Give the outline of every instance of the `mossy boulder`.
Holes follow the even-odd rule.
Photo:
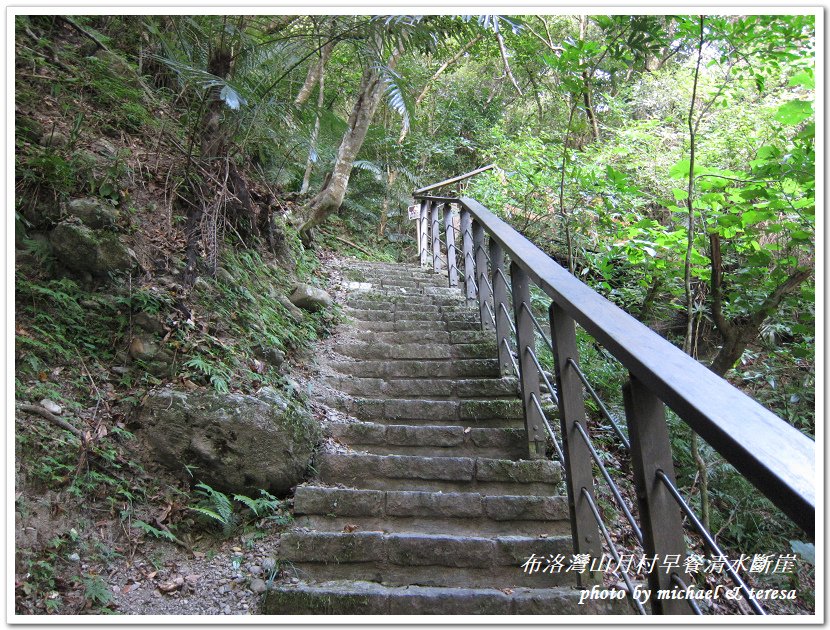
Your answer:
[[[276,495],[283,495],[303,480],[315,448],[322,436],[319,425],[310,414],[290,402],[274,389],[264,388],[255,396],[234,393],[224,394],[203,390],[184,392],[166,388],[150,392],[137,414],[140,430],[155,460],[174,471],[192,470],[193,479],[228,493],[240,493],[256,496],[258,489],[264,489]]]
[[[64,221],[58,224],[50,234],[50,241],[55,257],[68,268],[81,273],[88,273],[94,276],[106,277],[110,272],[130,271],[135,263],[135,254],[121,242],[117,234],[110,232],[93,230],[87,226]]]
[[[298,284],[289,299],[291,303],[300,308],[312,312],[316,312],[322,310],[331,306],[333,302],[332,298],[325,290],[306,284]]]
[[[111,205],[99,199],[91,198],[72,199],[66,206],[65,214],[77,217],[82,223],[91,228],[96,229],[111,229],[115,227],[119,217],[118,211]]]

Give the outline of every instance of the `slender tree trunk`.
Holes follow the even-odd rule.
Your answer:
[[[305,209],[306,222],[301,226],[300,233],[304,241],[310,242],[309,231],[322,222],[339,208],[345,195],[354,161],[364,141],[368,129],[383,93],[384,81],[376,67],[367,67],[363,74],[357,98],[348,121],[348,127],[339,147],[333,170],[327,183],[319,193],[309,201]],[[397,48],[386,64],[390,68],[394,68],[402,50]]]
[[[294,102],[295,106],[301,106],[308,100],[314,88],[315,84],[319,83],[334,44],[334,42],[328,42],[320,49],[320,56],[318,62],[310,66],[304,83],[296,97]]]
[[[787,296],[796,290],[810,277],[812,269],[796,269],[766,297],[759,307],[748,317],[741,318],[737,321],[731,321],[726,318],[723,308],[722,256],[720,246],[720,238],[718,234],[710,234],[711,279],[712,291],[712,313],[715,324],[723,340],[721,348],[710,365],[710,369],[721,377],[739,360],[747,346],[757,338],[764,320],[773,313]]]
[[[694,119],[694,113],[704,38],[704,17],[700,15],[699,24],[699,34],[698,51],[688,118],[688,125],[690,137],[690,161],[687,188],[687,240],[684,264],[684,290],[686,299],[687,317],[683,349],[688,355],[693,356],[693,328],[695,316],[695,307],[692,289],[691,264],[695,229],[693,200],[694,202],[694,172],[696,152],[696,134],[697,126]],[[710,509],[708,487],[708,466],[700,451],[698,435],[692,429],[690,443],[690,449],[698,471],[699,481],[701,513],[701,522],[708,531],[710,524]]]
[[[587,120],[592,132],[593,141],[599,140],[599,131],[598,124],[592,101],[590,85],[590,75],[587,69],[582,72],[583,86],[582,94]],[[580,41],[584,41],[587,34],[587,15],[579,15],[579,21]]]
[[[314,161],[314,157],[317,151],[317,143],[319,134],[321,114],[324,103],[324,82],[325,74],[321,57],[320,64],[321,67],[318,78],[318,88],[317,111],[315,117],[315,123],[310,140],[309,153],[300,192],[302,196],[308,192]]]
[[[379,237],[383,235],[385,230],[387,221],[391,195],[391,190],[398,176],[398,171],[387,167],[387,182],[386,189],[382,203],[380,220],[377,234]]]

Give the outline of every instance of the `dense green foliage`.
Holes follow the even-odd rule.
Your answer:
[[[499,167],[466,183],[466,192],[491,208],[597,291],[680,346],[810,436],[815,435],[815,25],[813,16],[576,16],[155,16],[17,17],[16,25],[16,204],[17,266],[16,392],[19,399],[66,401],[71,411],[134,404],[147,388],[167,381],[248,393],[267,383],[300,394],[283,370],[260,360],[263,346],[297,357],[338,318],[337,312],[294,317],[280,300],[297,280],[322,284],[321,250],[329,249],[378,260],[412,260],[415,253],[406,211],[413,189],[493,162]],[[671,419],[678,477],[698,507],[702,504],[699,476],[709,481],[713,532],[743,551],[785,550],[800,534],[707,446],[692,446],[688,428]],[[140,246],[141,273],[101,279],[63,272],[44,234],[62,217],[62,201],[91,196],[120,211],[119,230]],[[36,462],[26,473],[39,484],[96,499],[110,497],[109,509],[127,519],[143,485],[131,495],[127,472],[137,465],[120,451],[129,434],[121,426],[90,453],[106,465],[78,474],[79,437],[64,431],[56,450],[45,449],[28,429],[18,435],[18,448]],[[139,311],[165,319],[171,364],[139,367],[98,388],[92,378],[122,361]],[[618,410],[623,371],[580,330],[583,365],[597,388]],[[204,486],[193,509],[230,531],[236,521],[231,498]],[[29,557],[32,591],[56,588],[51,562],[68,541],[59,539],[48,553]],[[86,601],[107,607],[97,581],[85,575]],[[134,519],[142,533],[164,538],[172,533]],[[233,497],[257,515],[261,500]],[[331,199],[311,233],[310,217]],[[342,172],[348,186],[334,192]]]

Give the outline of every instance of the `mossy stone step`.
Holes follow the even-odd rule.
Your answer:
[[[387,585],[415,585],[472,588],[496,587],[501,588],[554,586],[575,583],[574,574],[566,572],[527,573],[520,566],[533,554],[544,557],[570,554],[571,536],[499,536],[489,537],[410,533],[297,531],[283,533],[280,544],[280,555],[283,560],[292,563],[305,577],[320,580],[345,578],[374,581]]]
[[[629,612],[625,603],[594,600],[579,604],[580,591],[571,587],[533,588],[518,588],[505,591],[495,588],[456,588],[417,586],[387,586],[372,582],[348,580],[344,581],[328,581],[312,584],[302,581],[295,585],[281,586],[268,591],[263,601],[263,613],[267,615],[509,615],[599,615],[622,614]]]
[[[326,453],[319,456],[315,463],[320,481],[332,484],[342,484],[348,487],[368,489],[439,491],[446,492],[476,492],[489,496],[501,494],[516,495],[556,495],[560,493],[561,467],[558,462],[546,460],[508,460],[477,457],[432,457],[399,455],[343,454]]]
[[[473,456],[493,458],[516,459],[526,456],[528,448],[524,429],[475,428],[443,425],[400,425],[363,422],[348,423],[330,423],[327,428],[329,435],[339,442],[357,450],[380,455],[419,455],[435,457],[442,456]]]

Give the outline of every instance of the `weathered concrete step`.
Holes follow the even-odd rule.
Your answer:
[[[465,306],[474,308],[477,304],[468,302],[462,292],[445,295],[426,295],[418,290],[409,290],[404,288],[392,289],[379,289],[368,284],[364,288],[354,287],[346,297],[346,304],[359,303],[369,304],[371,308],[378,304],[411,305],[419,305],[457,307]]]
[[[500,494],[517,495],[557,495],[560,491],[561,467],[559,463],[548,460],[511,460],[464,457],[432,457],[393,455],[387,456],[367,454],[340,454],[324,453],[317,458],[316,465],[319,480],[328,484],[339,484],[359,489],[408,490],[454,492],[476,492],[489,496]]]
[[[376,423],[357,422],[353,423],[329,423],[327,430],[334,439],[354,449],[380,455],[417,455],[437,457],[442,456],[473,456],[504,459],[520,459],[527,456],[526,432],[522,429],[465,428],[461,426],[433,425],[391,425]]]
[[[499,376],[499,367],[497,359],[489,359],[418,361],[397,360],[399,361],[371,360],[353,361],[345,360],[329,360],[326,365],[339,373],[359,377],[392,379],[399,378],[483,378]]]
[[[361,322],[361,327],[366,330],[378,331],[382,332],[395,331],[420,330],[425,328],[443,331],[467,331],[480,330],[481,327],[478,319],[454,319],[431,322],[427,325],[423,320],[368,321]]]
[[[491,342],[495,337],[494,332],[487,330],[483,331],[477,330],[453,331],[423,330],[389,331],[369,331],[357,329],[348,329],[341,332],[342,338],[371,342],[392,343],[432,343],[447,344],[470,343],[484,343]]]
[[[347,579],[372,581],[390,585],[414,585],[477,588],[541,587],[575,583],[574,573],[566,572],[531,573],[522,571],[521,566],[532,554],[544,558],[561,554],[569,558],[571,551],[571,536],[528,537],[524,536],[483,537],[409,533],[292,531],[282,534],[279,555],[281,561],[292,563],[303,577],[315,580]]]
[[[326,400],[338,404],[338,408],[362,420],[384,419],[385,423],[395,419],[410,420],[430,418],[436,423],[441,423],[458,421],[474,427],[478,421],[489,419],[507,419],[524,418],[520,399],[478,399],[456,400],[437,400],[392,398],[388,399],[378,398],[365,398],[338,396],[334,393],[335,398]]]
[[[429,313],[434,314],[478,313],[478,307],[463,301],[455,301],[450,304],[420,303],[412,303],[408,301],[400,301],[396,302],[379,300],[374,301],[359,299],[352,299],[347,301],[345,308],[347,314],[354,312],[377,312],[393,311],[399,315],[408,314],[416,315]]]
[[[495,588],[455,588],[412,586],[389,587],[375,582],[351,581],[330,581],[313,584],[302,582],[295,585],[275,587],[267,592],[264,598],[262,612],[267,615],[309,614],[314,615],[559,615],[592,615],[625,614],[629,612],[624,602],[610,603],[598,600],[589,600],[579,605],[580,591],[570,587],[537,588],[517,588],[508,593]]]
[[[518,380],[512,377],[468,379],[395,379],[363,378],[339,375],[322,378],[322,382],[332,388],[354,396],[380,396],[392,398],[448,398],[452,397],[463,398],[491,398],[516,397],[518,390]]]
[[[438,493],[415,491],[358,490],[315,486],[298,486],[295,493],[294,506],[296,524],[322,531],[343,531],[348,526],[348,530],[396,532],[439,533],[458,535],[510,535],[533,536],[568,535],[570,530],[567,498],[563,496],[483,496],[477,493]]]
[[[477,344],[404,343],[369,342],[356,340],[350,340],[337,343],[333,347],[334,351],[345,356],[361,359],[481,359],[497,357],[497,348],[495,340]]]
[[[417,321],[424,322],[423,327],[427,327],[431,322],[462,321],[479,321],[479,312],[463,307],[436,307],[438,310],[407,310],[399,311],[395,308],[383,309],[368,309],[344,308],[344,314],[358,322],[399,321]]]

